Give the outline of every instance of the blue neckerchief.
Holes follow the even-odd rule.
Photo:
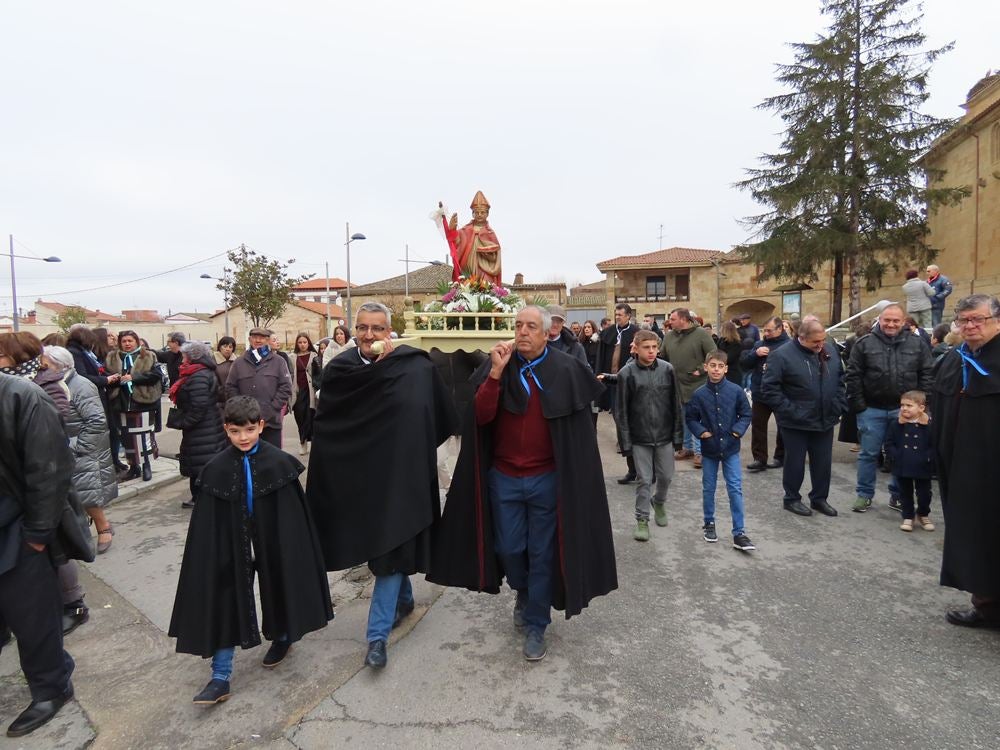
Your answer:
[[[252,475],[249,457],[258,451],[260,444],[259,442],[251,449],[243,454],[243,460],[246,483],[246,505],[249,515],[253,517],[253,488]]]
[[[971,365],[981,376],[987,376],[990,374],[975,360],[979,353],[974,353],[969,350],[967,343],[963,343],[958,349],[959,354],[962,360],[962,391],[967,390],[969,378],[968,365]]]
[[[141,352],[142,348],[140,346],[130,352],[122,354],[122,371],[125,373],[131,373],[134,363],[134,357],[137,357]],[[125,386],[130,394],[133,392],[133,383],[131,380],[125,383]]]
[[[526,360],[520,353],[517,353],[518,360],[522,363],[519,373],[520,380],[526,392],[530,393],[530,387],[525,374],[526,370],[540,391],[545,391],[533,369],[542,362],[547,356],[549,352],[547,346],[540,357],[530,361]]]
[[[262,360],[268,356],[271,352],[269,345],[265,345],[257,349],[252,350],[254,357],[254,362],[257,366]]]

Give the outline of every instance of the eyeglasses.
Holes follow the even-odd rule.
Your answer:
[[[385,333],[388,329],[384,326],[380,326],[356,325],[355,330],[360,335],[366,335],[370,330],[373,334],[378,335]]]
[[[987,320],[992,320],[994,316],[971,316],[967,317],[957,317],[955,320],[956,325],[960,327],[980,327],[984,325]]]

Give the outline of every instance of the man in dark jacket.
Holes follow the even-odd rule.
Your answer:
[[[931,420],[945,528],[944,548],[940,584],[972,593],[971,609],[949,611],[946,616],[949,622],[959,626],[1000,628],[1000,518],[996,512],[997,489],[1000,485],[1000,466],[996,449],[1000,429],[1000,301],[987,295],[977,294],[960,300],[956,306],[956,320],[965,340],[962,346],[946,354],[940,363],[933,389],[934,412]]]
[[[751,450],[754,461],[746,466],[750,472],[762,471],[768,468],[781,468],[784,460],[784,446],[780,429],[777,433],[773,463],[768,464],[768,423],[773,411],[761,397],[761,382],[768,355],[790,341],[783,328],[783,320],[779,317],[771,317],[762,328],[763,339],[741,354],[740,361],[743,372],[750,375],[750,384],[752,397]]]
[[[948,278],[940,273],[940,268],[936,265],[932,264],[927,266],[926,270],[928,275],[927,282],[935,291],[935,295],[931,298],[932,326],[937,326],[942,322],[943,312],[947,297],[953,292],[953,285]]]
[[[748,339],[754,342],[760,341],[761,333],[757,326],[752,323],[752,317],[750,313],[744,312],[735,318],[733,321],[737,326],[737,330],[742,340]]]
[[[266,426],[261,435],[262,439],[280,448],[283,410],[291,396],[292,386],[288,365],[270,347],[271,330],[257,327],[249,331],[249,347],[243,356],[234,361],[226,383],[226,397],[230,398],[237,395],[252,396],[259,402]]]
[[[74,693],[70,678],[75,664],[63,648],[62,625],[63,607],[55,569],[47,552],[67,503],[73,467],[73,459],[57,409],[41,388],[21,378],[0,373],[0,616],[16,637],[21,665],[33,702],[11,724],[6,733],[12,737],[24,736],[53,718]]]
[[[874,496],[878,457],[881,453],[889,425],[898,419],[900,396],[909,390],[929,391],[933,381],[933,360],[929,348],[903,325],[905,314],[900,305],[892,304],[885,307],[879,315],[879,325],[869,334],[858,339],[852,348],[845,378],[849,408],[857,417],[860,451],[857,462],[857,476],[856,499],[851,510],[864,513],[870,507]],[[890,481],[890,507],[900,511],[898,490]]]
[[[181,348],[186,342],[186,338],[184,334],[179,332],[170,333],[167,343],[167,351],[157,351],[156,356],[158,361],[166,365],[167,373],[171,383],[176,382],[180,378],[179,370],[183,357]]]
[[[375,580],[368,616],[366,666],[377,669],[387,666],[387,643],[391,629],[415,609],[410,575],[430,570],[432,528],[441,516],[436,450],[454,432],[453,404],[437,369],[427,353],[406,345],[392,346],[390,310],[379,302],[367,302],[357,308],[355,330],[358,346],[340,353],[324,368],[314,428],[307,493],[328,571],[341,570],[367,562]]]
[[[617,303],[614,312],[614,323],[602,329],[599,336],[596,374],[615,374],[630,360],[632,340],[638,328],[632,321],[633,310],[627,303]],[[614,413],[615,389],[609,388],[603,392],[598,402],[600,409]],[[636,480],[636,473],[632,456],[626,456],[627,474],[618,480],[619,484],[627,484]]]
[[[843,369],[840,358],[833,345],[827,342],[824,326],[813,316],[805,316],[800,326],[797,339],[769,355],[762,379],[761,396],[774,412],[785,443],[785,459],[783,471],[784,508],[796,514],[806,516],[813,514],[801,501],[800,489],[804,478],[805,460],[808,454],[812,487],[809,496],[811,508],[827,516],[837,516],[837,511],[827,502],[832,470],[833,429],[847,408]]]
[[[529,305],[517,314],[515,343],[500,342],[491,349],[490,360],[472,377],[479,387],[467,418],[462,447],[435,542],[431,582],[498,594],[503,575],[517,594],[513,617],[515,626],[526,628],[523,653],[530,662],[543,658],[546,652],[544,633],[551,620],[551,608],[564,609],[567,618],[579,613],[591,599],[617,589],[615,558],[604,480],[589,405],[603,389],[587,366],[546,345],[546,333],[551,324],[547,310]]]
[[[565,309],[559,305],[549,305],[547,309],[551,315],[552,323],[548,333],[547,345],[573,357],[589,367],[584,349],[575,336],[565,328]]]

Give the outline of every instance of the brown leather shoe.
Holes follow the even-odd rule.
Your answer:
[[[694,452],[690,450],[684,449],[678,450],[680,451],[675,451],[674,456],[675,460],[685,460],[694,456]]]
[[[702,468],[702,456],[699,454],[695,454],[693,460],[693,466],[696,470]]]

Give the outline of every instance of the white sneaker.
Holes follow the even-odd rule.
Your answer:
[[[307,452],[307,445],[305,442],[301,443],[300,444],[299,456],[305,456]]]

